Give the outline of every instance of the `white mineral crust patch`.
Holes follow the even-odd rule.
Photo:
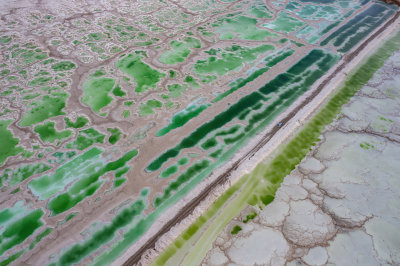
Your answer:
[[[303,261],[308,264],[311,265],[325,265],[328,259],[328,255],[326,249],[325,249],[321,247],[316,247],[311,249],[310,249],[308,253],[303,257]]]
[[[280,231],[266,227],[267,228],[259,228],[253,231],[249,236],[236,239],[227,253],[233,262],[242,265],[255,265],[253,264],[261,265],[269,264],[280,265],[285,262],[285,257],[289,249],[287,242]]]
[[[260,221],[261,224],[267,226],[273,227],[280,226],[282,225],[285,218],[289,213],[289,204],[283,201],[275,201],[270,204],[266,206],[264,210],[263,210],[259,213]]]
[[[326,214],[309,200],[302,200],[300,201],[292,201],[290,204],[290,215],[286,219],[283,226],[283,233],[288,240],[299,246],[314,246],[317,244],[322,244],[335,235],[335,229],[332,218]]]
[[[365,233],[361,230],[357,230],[352,232],[338,234],[334,240],[330,242],[327,249],[329,256],[328,265],[372,265],[378,265],[380,264],[376,257],[376,254],[373,248],[373,243],[370,237]]]

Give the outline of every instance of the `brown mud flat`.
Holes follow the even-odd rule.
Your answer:
[[[247,152],[240,158],[233,163],[231,167],[227,169],[224,173],[220,175],[195,197],[159,230],[127,260],[122,264],[125,266],[134,265],[138,263],[145,252],[150,249],[154,249],[156,244],[160,237],[170,231],[171,228],[182,221],[190,215],[195,207],[197,206],[208,197],[215,187],[226,183],[233,172],[238,169],[242,162],[252,157],[264,146],[265,146],[272,137],[279,132],[280,128],[278,127],[273,127],[270,131],[265,134],[261,139],[251,150]],[[285,124],[290,121],[296,114],[313,100],[332,79],[333,79],[352,61],[375,39],[400,17],[400,12],[397,12],[396,14],[358,46],[354,51],[344,57],[341,64],[337,66],[335,70],[321,82],[319,86],[293,110],[284,118],[279,121]],[[400,5],[399,1],[395,0],[395,3]],[[384,2],[391,2],[388,0]]]

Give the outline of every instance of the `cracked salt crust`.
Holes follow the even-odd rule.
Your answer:
[[[328,239],[332,238],[336,232],[332,218],[326,214],[316,205],[309,200],[308,199],[299,201],[293,200],[290,203],[290,214],[284,222],[282,230],[287,240],[299,246],[311,247],[317,244],[323,244]]]
[[[400,114],[400,50],[391,56],[374,76],[342,110],[342,115],[322,134],[322,140],[284,181],[278,190],[274,201],[262,210],[251,207],[246,208],[241,215],[229,223],[217,239],[201,265],[365,265],[400,264],[400,178]],[[253,211],[257,211],[257,217],[247,223],[243,223],[243,217]],[[236,235],[231,235],[231,230],[236,224],[244,228]]]

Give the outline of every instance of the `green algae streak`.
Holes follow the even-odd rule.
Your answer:
[[[366,10],[356,16],[325,39],[320,43],[321,47],[331,42],[334,46],[339,47],[338,51],[341,52],[346,53],[376,28],[378,27],[392,15],[394,14],[395,10],[395,5],[389,5],[382,3],[376,3],[372,5]]]
[[[269,56],[264,60],[266,67],[265,67],[258,69],[245,78],[240,78],[236,80],[230,84],[230,89],[218,95],[212,102],[217,102],[221,100],[232,93],[241,88],[250,82],[254,80],[265,73],[272,67],[279,63],[294,53],[294,50],[289,49],[289,50],[284,52],[282,50],[277,53],[273,55]]]
[[[0,237],[2,240],[0,244],[0,255],[3,255],[5,251],[6,251],[21,243],[30,236],[34,233],[34,231],[43,225],[41,218],[44,213],[41,209],[33,211],[12,223],[7,225],[2,233]]]
[[[61,213],[71,208],[80,202],[85,198],[94,194],[100,187],[104,181],[99,180],[102,176],[111,171],[116,171],[120,169],[125,167],[127,162],[129,161],[138,154],[138,150],[131,150],[115,161],[109,162],[104,166],[99,169],[98,167],[94,168],[89,172],[85,175],[81,176],[81,178],[77,181],[64,193],[60,194],[54,198],[49,201],[47,208],[51,211],[53,216]]]
[[[178,172],[178,168],[179,169],[177,165],[173,165],[167,168],[161,173],[159,177],[162,178],[167,178],[172,175]]]
[[[105,226],[93,234],[89,239],[82,243],[75,245],[63,254],[59,260],[58,264],[63,265],[70,265],[79,262],[83,258],[89,255],[98,249],[103,245],[113,239],[118,230],[122,228],[130,223],[136,218],[141,215],[142,211],[146,208],[146,203],[143,199],[139,199],[128,207],[125,208],[112,219],[111,223]],[[148,194],[144,191],[142,191],[142,198]]]
[[[175,180],[168,185],[164,190],[164,192],[162,196],[157,196],[154,201],[154,205],[156,208],[160,206],[164,201],[170,197],[174,191],[178,191],[181,186],[189,181],[195,176],[209,166],[211,162],[209,160],[203,159],[202,161],[198,162],[191,166]]]
[[[188,121],[197,116],[203,111],[208,108],[211,104],[200,104],[202,105],[194,104],[190,104],[189,106],[182,110],[176,113],[172,118],[170,123],[165,127],[159,130],[156,134],[156,136],[160,137],[165,135],[174,129],[181,127],[187,123]]]
[[[6,259],[0,262],[0,266],[6,266],[10,264],[12,262],[19,258],[25,251],[26,250],[22,250],[10,256]]]
[[[247,134],[240,134],[236,139],[232,139],[228,142],[238,142],[248,139],[255,133],[254,129],[259,130],[285,109],[301,95],[310,88],[313,83],[319,78],[337,61],[338,57],[317,49],[312,51],[300,60],[287,71],[279,75],[274,79],[266,84],[258,90],[241,98],[238,102],[232,104],[229,108],[217,115],[212,119],[199,127],[189,135],[183,138],[179,144],[172,148],[166,151],[148,165],[147,171],[156,171],[166,162],[170,159],[176,157],[183,149],[193,147],[205,138],[209,133],[222,127],[229,122],[239,117],[245,111],[250,111],[258,108],[264,106],[261,112],[255,113],[247,119],[248,123],[244,130]],[[270,101],[270,104],[261,104]]]
[[[97,168],[101,165],[100,161],[100,156],[103,150],[98,148],[92,148],[90,150],[59,167],[52,176],[45,175],[35,179],[30,182],[28,186],[35,195],[38,196],[40,200],[44,200],[49,198],[60,191],[64,190],[65,186],[71,182],[79,178],[83,175],[90,175]]]

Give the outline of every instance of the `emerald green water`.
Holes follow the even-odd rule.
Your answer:
[[[28,86],[30,86],[34,87],[40,85],[40,86],[47,85],[52,79],[52,77],[38,77],[38,78],[31,80],[28,84]]]
[[[122,136],[122,132],[118,129],[120,128],[108,128],[107,130],[111,135],[108,139],[109,143],[113,144],[113,145],[117,143]]]
[[[257,214],[258,213],[254,212],[245,216],[247,217],[244,219],[243,218],[243,223],[247,223],[249,221],[254,219],[257,215]]]
[[[35,45],[33,42],[29,41],[29,42],[25,43],[19,47],[18,45],[12,47],[11,58],[15,60],[16,65],[18,69],[21,69],[28,65],[41,61],[47,58],[48,57],[47,53],[43,52],[42,49]]]
[[[114,188],[116,188],[120,186],[127,181],[126,180],[125,178],[120,178],[115,180],[114,181]]]
[[[172,49],[165,52],[158,58],[159,61],[165,64],[174,64],[182,62],[184,62],[186,57],[191,53],[191,49],[200,48],[201,48],[201,44],[199,40],[195,38],[191,37],[186,37],[183,42],[182,42],[175,40],[170,42],[170,45]]]
[[[52,168],[51,166],[42,163],[39,163],[35,164],[29,164],[21,166],[15,170],[7,169],[4,171],[4,175],[2,176],[1,177],[1,185],[2,185],[4,181],[8,181],[8,186],[13,186],[36,174],[42,173]]]
[[[52,154],[52,157],[56,158],[56,160],[52,159],[48,160],[49,163],[53,163],[55,162],[59,164],[63,164],[66,160],[70,159],[76,155],[76,152],[74,151],[70,151],[66,152],[56,152]]]
[[[123,116],[124,118],[128,118],[130,115],[130,111],[128,110],[124,110],[123,112]]]
[[[0,38],[0,42],[1,44],[5,44],[9,43],[12,39],[11,37],[7,36],[1,36]]]
[[[58,195],[54,198],[49,201],[47,207],[52,213],[53,216],[61,213],[71,208],[81,201],[85,198],[94,194],[97,190],[102,185],[104,181],[99,180],[102,176],[111,171],[116,171],[120,169],[125,167],[127,162],[129,161],[138,154],[138,150],[131,150],[119,159],[115,161],[107,163],[106,165],[100,168],[96,167],[91,167],[89,172],[87,170],[85,175],[81,175],[80,179],[75,182],[66,192]]]
[[[230,89],[225,92],[220,94],[214,99],[213,98],[213,102],[217,102],[249,83],[268,71],[269,69],[285,59],[294,53],[294,50],[289,49],[288,51],[281,50],[277,53],[267,57],[264,61],[266,66],[255,71],[247,77],[245,78],[240,78],[236,80],[230,84]]]
[[[255,60],[259,55],[275,49],[273,45],[268,44],[264,44],[256,47],[243,47],[238,45],[234,45],[230,47],[225,48],[224,50],[220,49],[212,49],[205,53],[212,55],[205,60],[198,60],[194,66],[195,72],[199,74],[212,73],[217,74],[221,76],[232,70],[236,70],[240,69],[243,65],[243,63]],[[214,56],[218,55],[219,57]]]
[[[156,213],[160,213],[164,209],[173,204],[200,182],[203,178],[207,176],[218,166],[225,162],[241,147],[253,136],[267,125],[293,101],[302,93],[295,94],[291,97],[282,93],[283,97],[287,99],[286,103],[278,99],[280,106],[269,110],[269,115],[264,118],[261,123],[252,126],[244,137],[238,138],[232,145],[224,147],[225,150],[215,150],[220,153],[218,160],[199,170],[197,174],[186,178],[190,180],[179,180],[179,176],[175,181],[170,183],[175,185],[180,190],[172,194],[173,188],[167,187],[162,196],[158,196],[154,202],[154,206],[158,206]],[[337,61],[337,57],[319,50],[314,50],[287,71],[287,75],[297,81],[297,89],[303,87],[302,92],[306,91],[312,82],[316,80],[321,75],[331,66]],[[246,102],[241,102],[243,98],[239,101],[241,105],[235,104],[230,107],[238,107],[238,114],[245,108],[239,108],[247,105],[253,109],[264,111],[261,107],[259,103],[263,98],[261,93],[256,92],[247,97]],[[234,128],[222,130],[220,136],[227,136],[232,133],[237,134],[236,137],[244,134]],[[188,239],[197,229],[191,227],[182,235],[183,239]],[[273,201],[273,197],[267,195],[262,197],[263,202]],[[199,222],[200,226],[206,221],[210,214],[205,214]],[[265,91],[270,86],[264,86],[259,90],[264,94],[275,93]],[[220,207],[229,198],[229,194],[220,201],[217,202]],[[286,83],[280,85],[287,93]],[[212,132],[212,128],[207,123],[208,132]],[[233,193],[237,188],[232,188],[229,193]],[[224,124],[220,121],[218,129]],[[186,138],[181,144],[185,142],[190,143]],[[218,209],[214,205],[213,212]],[[319,65],[322,70],[314,67]],[[304,71],[299,71],[301,67]],[[196,141],[192,139],[192,144]],[[175,244],[179,247],[181,244]],[[233,109],[227,109],[232,111]],[[253,191],[253,189],[247,191]]]
[[[232,236],[233,235],[239,234],[237,233],[240,232],[242,229],[239,225],[235,225],[231,232]],[[187,232],[190,233],[192,232]],[[193,233],[195,233],[194,231]]]
[[[71,70],[75,68],[76,68],[76,66],[73,62],[69,61],[63,61],[56,63],[51,66],[51,68],[55,71],[66,71]]]
[[[131,167],[125,166],[127,167],[123,167],[115,171],[115,177],[118,178],[122,177],[125,174],[129,171]]]
[[[142,57],[137,54],[129,54],[121,59],[121,60],[117,62],[116,66],[123,72],[133,78],[137,85],[135,91],[139,93],[146,91],[150,89],[154,89],[159,81],[167,75],[158,71],[152,68],[146,64],[142,62]]]
[[[182,158],[178,160],[178,163],[171,166],[167,168],[160,174],[159,178],[168,178],[172,175],[176,174],[179,170],[180,166],[186,165],[189,161],[189,158],[187,157],[182,157]]]
[[[87,256],[98,249],[103,245],[113,239],[118,230],[122,228],[132,222],[137,217],[141,215],[147,204],[144,199],[139,199],[128,207],[125,208],[120,212],[112,219],[111,223],[105,226],[92,235],[90,239],[87,240],[82,243],[75,245],[70,249],[63,254],[59,260],[58,264],[63,265],[70,265],[79,262],[82,258]],[[142,192],[144,198],[147,194],[146,189]],[[138,225],[140,227],[140,221]]]
[[[172,175],[178,172],[178,166],[174,165],[172,166],[171,166],[167,168],[160,174],[160,178],[167,178]]]
[[[384,4],[383,2],[379,2],[372,5],[366,10],[356,16],[347,23],[334,32],[325,39],[319,44],[322,46],[326,45],[331,42],[334,46],[339,48],[338,51],[344,53],[348,52],[352,48],[375,29],[379,26],[391,16],[394,14],[396,6],[392,5]]]
[[[85,149],[97,143],[104,143],[104,141],[105,135],[92,128],[87,129],[79,131],[77,138],[72,142],[68,143],[67,143],[66,147],[72,149],[84,150]]]
[[[38,196],[40,200],[44,200],[49,198],[59,192],[63,191],[66,185],[82,176],[89,176],[91,173],[96,172],[95,169],[102,166],[101,159],[100,155],[102,154],[103,150],[98,148],[93,148],[82,154],[63,165],[56,170],[53,175],[45,175],[38,178],[34,179],[30,182],[28,186],[34,195]]]
[[[208,171],[200,173],[200,179],[197,175],[195,179],[189,176],[190,180],[188,184],[183,187],[172,196],[165,200],[162,205],[157,208],[155,212],[151,213],[147,216],[138,221],[134,220],[133,221],[134,226],[127,230],[122,239],[114,244],[110,248],[105,251],[99,256],[95,259],[95,265],[100,265],[109,264],[122,254],[126,249],[130,247],[132,243],[138,239],[142,234],[146,232],[159,215],[168,208],[175,203],[184,195],[190,191],[193,187],[197,185],[199,181],[210,173],[214,168]],[[75,259],[79,260],[85,256],[78,255],[82,257]],[[68,252],[70,255],[73,251],[69,250]],[[87,242],[91,243],[91,240]],[[85,245],[84,248],[88,248]]]
[[[16,253],[10,256],[6,259],[0,262],[0,266],[6,266],[10,264],[12,262],[19,258],[25,251],[26,250],[22,250],[22,251]]]
[[[161,196],[157,196],[154,201],[154,206],[157,207],[162,204],[165,200],[169,198],[174,191],[178,191],[182,184],[186,183],[199,173],[210,165],[210,161],[205,159],[203,159],[203,160],[194,164],[190,167],[183,173],[174,181],[170,183],[169,184],[164,190],[164,192]]]
[[[199,114],[210,106],[210,104],[199,104],[193,103],[184,109],[176,113],[172,118],[170,123],[165,127],[160,129],[156,134],[156,136],[160,137],[165,135],[174,129],[178,128],[184,125],[190,120],[195,117],[199,115]]]
[[[194,89],[200,88],[200,86],[196,80],[196,79],[191,76],[190,77],[189,75],[185,77],[184,82],[188,83],[188,85]]]
[[[187,164],[188,163],[190,159],[187,157],[182,157],[182,158],[178,160],[178,164],[181,166]]]
[[[156,197],[154,201],[154,206],[158,206],[156,211],[147,216],[146,219],[142,220],[143,222],[134,227],[125,235],[123,240],[117,244],[115,244],[111,250],[104,253],[98,257],[97,263],[103,264],[106,261],[112,261],[112,257],[118,256],[122,251],[129,246],[129,241],[133,241],[150,226],[159,214],[164,210],[173,204],[189,191],[214,169],[218,165],[219,165],[226,160],[245,142],[242,140],[235,144],[236,148],[232,148],[228,153],[224,153],[217,162],[213,163],[207,160],[200,161],[188,168],[188,170],[173,181],[169,183],[168,187],[165,189],[163,194]],[[328,54],[315,52],[315,53],[321,56],[316,60],[314,54],[306,56],[304,60],[308,62],[312,60],[316,63],[321,63],[325,57],[332,56]],[[221,131],[220,135],[226,135],[236,130],[233,129]],[[257,92],[258,98],[262,98],[261,94]],[[219,205],[224,204],[219,201],[217,201]],[[258,130],[253,129],[253,134]],[[266,125],[260,125],[259,129]],[[296,68],[294,68],[292,72],[295,72]],[[254,103],[249,105],[254,107]],[[221,124],[217,127],[220,128]]]
[[[240,125],[233,125],[233,126],[225,130],[221,130],[217,131],[213,137],[209,138],[200,145],[204,150],[206,150],[210,148],[215,147],[218,143],[216,139],[216,137],[223,136],[231,135],[236,133],[243,127]],[[226,138],[224,138],[224,142],[226,143]]]
[[[0,255],[2,255],[8,250],[23,242],[27,238],[34,233],[34,231],[43,225],[41,218],[44,213],[41,209],[30,211],[25,210],[22,215],[16,211],[21,208],[21,202],[17,202],[12,208],[4,209],[0,211],[0,223],[2,226],[1,230],[0,243]],[[23,206],[22,209],[26,209]]]
[[[65,115],[65,114],[62,110],[64,109],[66,100],[69,95],[66,93],[59,93],[53,97],[48,95],[44,95],[40,100],[34,102],[34,105],[29,107],[33,107],[27,112],[23,114],[22,119],[20,125],[23,126],[30,126],[43,121],[54,116]]]
[[[124,101],[124,105],[128,107],[133,105],[135,103],[132,101],[126,101],[125,103]]]
[[[37,235],[33,242],[31,242],[30,246],[29,244],[29,249],[33,249],[37,243],[39,243],[41,239],[42,239],[52,232],[53,230],[53,228],[46,228],[44,231]]]
[[[160,109],[162,106],[162,102],[158,101],[159,100],[155,100],[151,99],[153,100],[149,100],[145,103],[140,105],[140,114],[141,116],[145,116],[150,115],[155,113],[154,109]]]
[[[115,79],[102,77],[104,78],[89,78],[83,85],[84,94],[82,97],[82,102],[90,106],[94,112],[99,113],[101,109],[111,103],[113,99],[109,94],[112,90],[115,84]]]
[[[107,74],[104,70],[105,69],[98,69],[100,70],[96,70],[93,74],[90,75],[93,77],[99,77],[103,76]]]
[[[79,261],[88,254],[101,255],[93,263],[103,264],[110,262],[130,245],[167,209],[188,193],[217,167],[225,162],[252,137],[284,110],[300,95],[304,93],[335,59],[324,54],[309,56],[310,64],[300,65],[299,70],[287,71],[273,83],[251,93],[238,91],[279,63],[283,67],[292,65],[288,58],[303,44],[290,40],[293,36],[317,44],[316,33],[331,33],[349,13],[347,9],[357,9],[369,0],[354,1],[344,0],[334,2],[331,9],[314,1],[295,1],[300,6],[290,11],[284,10],[286,4],[295,6],[294,1],[276,1],[270,5],[258,0],[251,2],[224,0],[208,3],[213,7],[231,4],[232,9],[219,9],[209,12],[205,2],[194,3],[197,16],[188,13],[182,22],[181,13],[169,13],[171,8],[159,8],[165,4],[159,1],[155,6],[145,3],[142,11],[147,13],[154,9],[163,14],[152,21],[149,16],[140,16],[138,23],[144,23],[143,28],[130,25],[131,19],[111,16],[105,18],[96,10],[96,22],[82,18],[71,21],[77,29],[85,30],[79,37],[62,28],[66,38],[45,41],[49,48],[43,48],[43,43],[21,38],[23,33],[16,31],[1,38],[5,62],[0,62],[0,77],[4,86],[0,96],[7,99],[0,106],[0,116],[7,120],[0,120],[0,167],[7,159],[11,164],[0,172],[0,187],[12,197],[22,197],[29,188],[37,201],[45,200],[48,208],[46,216],[62,214],[60,218],[49,217],[58,227],[67,221],[72,207],[93,201],[105,200],[98,190],[104,187],[108,193],[124,193],[128,179],[134,177],[137,170],[129,159],[120,166],[109,166],[124,158],[113,157],[124,142],[135,142],[149,134],[160,136],[180,133],[179,127],[186,126],[212,104],[236,91],[223,113],[214,124],[210,122],[217,114],[212,114],[200,132],[195,127],[185,136],[179,136],[178,145],[160,152],[149,165],[164,155],[165,161],[160,162],[156,176],[169,180],[158,180],[167,184],[159,195],[155,212],[138,215],[130,222],[111,232],[112,236],[99,246],[93,244],[90,239],[102,226],[94,226],[87,230],[74,259]],[[10,263],[26,252],[21,261],[37,249],[30,251],[42,238],[48,236],[53,228],[41,225],[25,241],[23,250],[19,244],[2,256],[1,265]],[[368,16],[359,22],[360,27],[347,30],[349,38],[339,34],[327,42],[327,51],[343,50],[361,32],[389,13],[384,10],[372,19]],[[76,90],[74,79],[83,74],[77,63],[82,62],[89,76],[79,84],[81,98],[85,111],[80,113],[79,106],[69,100],[69,90]],[[303,18],[306,26],[310,20],[321,19],[316,28],[301,27],[310,38],[298,35],[300,28],[291,19],[289,24],[281,24],[279,20],[280,12],[297,19]],[[169,112],[170,121],[166,118],[154,128],[132,128],[133,132],[120,132],[130,123],[142,125],[144,120],[149,122]],[[289,36],[274,33],[261,25],[271,20],[284,31],[295,29]],[[47,22],[55,23],[56,17],[34,14],[31,19],[40,28]],[[267,203],[273,199],[272,195],[260,195],[250,202],[260,201]],[[30,131],[35,137],[31,142],[15,137]],[[202,101],[193,101],[201,96],[204,84],[211,90]],[[173,21],[172,32],[162,30],[160,26]],[[145,206],[156,205],[154,197],[144,201]],[[207,162],[197,169],[200,153]],[[19,125],[13,125],[8,119],[19,117]],[[182,106],[182,101],[196,103],[196,106]],[[139,51],[137,45],[146,45],[146,51]],[[98,154],[87,155],[94,149],[101,150]],[[52,58],[56,50],[64,56]],[[97,28],[93,31],[85,31],[92,25]],[[187,154],[184,148],[197,149]],[[10,23],[6,28],[21,27]],[[67,246],[56,257],[69,250]],[[338,18],[338,9],[345,15]],[[334,46],[340,37],[343,43]],[[68,223],[73,226],[80,218]],[[20,213],[30,214],[29,208]],[[193,226],[187,235],[196,231]],[[172,14],[176,14],[177,18],[167,18]],[[326,20],[333,23],[326,28]],[[0,234],[7,227],[1,225]],[[160,69],[162,63],[170,65]],[[300,51],[309,51],[306,46]],[[208,15],[213,16],[205,23]],[[231,82],[227,88],[226,80]]]
[[[34,131],[39,134],[40,137],[42,141],[52,143],[58,140],[61,140],[67,138],[71,136],[73,132],[70,130],[66,130],[58,132],[55,128],[55,123],[53,122],[47,122],[42,125],[39,125],[34,128]]]
[[[217,23],[213,24],[216,33],[219,33],[219,38],[222,40],[228,40],[232,39],[237,36],[239,38],[245,40],[257,40],[261,41],[266,39],[268,37],[272,38],[277,36],[276,34],[264,29],[260,29],[256,27],[257,19],[245,16],[236,16],[238,17],[220,19]]]
[[[116,85],[112,91],[113,95],[118,97],[122,97],[126,95],[126,92],[121,89],[120,85]]]
[[[89,121],[85,116],[81,116],[77,117],[75,122],[73,122],[67,117],[64,118],[65,122],[67,128],[80,128],[86,126]]]
[[[7,127],[11,124],[12,120],[0,120],[0,151],[1,149],[0,156],[0,167],[5,162],[7,158],[13,156],[17,155],[23,151],[24,149],[21,147],[17,146],[19,142],[19,139],[14,137],[13,135]]]
[[[261,1],[256,2],[255,0],[254,5],[252,5],[247,11],[248,15],[258,18],[272,18],[272,13],[270,9]]]
[[[244,131],[250,131],[256,124],[265,119],[267,114],[273,114],[275,110],[279,111],[288,106],[299,96],[303,93],[339,59],[333,55],[327,54],[321,50],[312,50],[311,52],[292,67],[285,73],[281,74],[258,90],[248,95],[241,98],[237,103],[233,104],[225,111],[217,115],[211,120],[198,128],[188,136],[183,139],[180,144],[168,150],[150,163],[147,168],[148,172],[157,170],[167,161],[171,158],[176,157],[182,149],[193,147],[199,143],[203,139],[211,132],[220,128],[240,115],[244,110],[252,108],[260,103],[267,102],[272,99],[271,97],[276,97],[274,93],[284,90],[275,101],[264,109],[261,114],[255,114],[248,119],[249,123]],[[318,68],[310,69],[315,63]]]
[[[275,20],[271,22],[262,25],[265,27],[279,32],[288,33],[292,32],[296,30],[305,25],[305,22],[302,21],[295,18],[291,16],[286,12],[280,12]]]
[[[167,87],[169,92],[166,96],[165,94],[162,95],[163,99],[178,98],[186,91],[187,86],[186,84],[182,85],[178,84],[168,84]]]

